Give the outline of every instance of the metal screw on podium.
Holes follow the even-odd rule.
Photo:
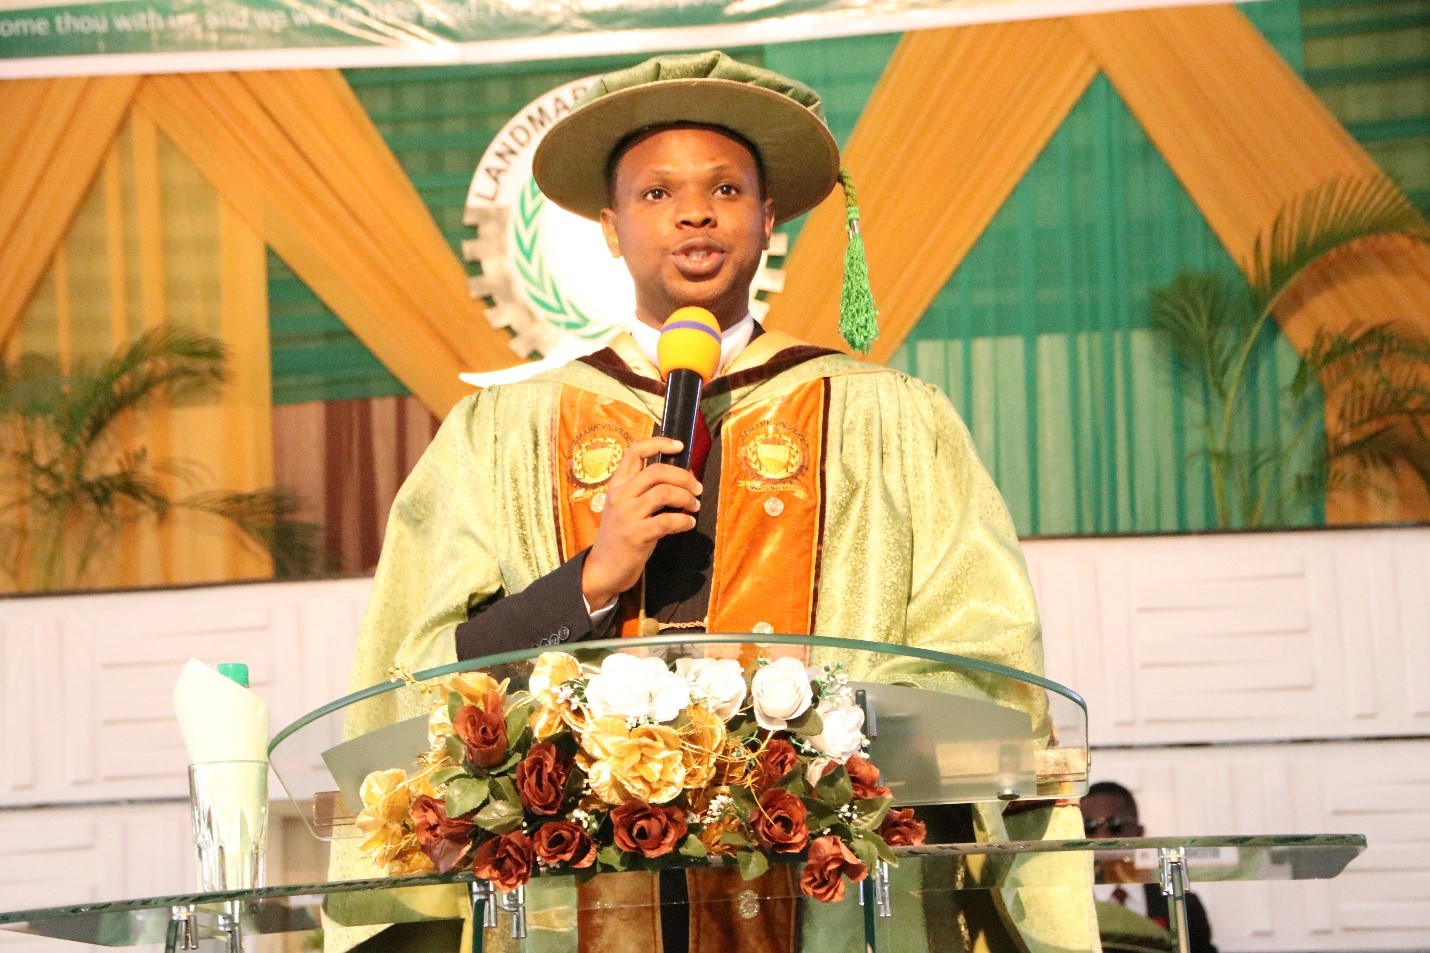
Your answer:
[[[240,901],[227,901],[224,906],[224,912],[219,915],[218,924],[218,931],[226,937],[227,953],[242,953],[242,906]]]
[[[468,885],[469,898],[474,926],[478,923],[479,906],[480,908],[480,926],[485,929],[494,929],[497,925],[497,907],[494,901],[494,890],[489,882],[481,880],[475,880]]]
[[[874,896],[877,914],[882,918],[889,918],[893,916],[892,906],[890,876],[890,865],[884,861],[879,861],[875,868]]]
[[[512,915],[511,937],[515,939],[527,939],[528,932],[525,899],[525,886],[517,888],[506,894],[498,895],[498,902],[503,910]]]
[[[174,953],[179,950],[199,950],[199,945],[196,930],[196,907],[190,906],[171,906],[169,925],[166,932],[165,947],[166,953]]]

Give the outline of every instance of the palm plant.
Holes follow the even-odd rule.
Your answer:
[[[1251,415],[1246,386],[1258,367],[1270,359],[1274,341],[1270,326],[1274,310],[1305,272],[1326,257],[1362,240],[1395,235],[1430,243],[1430,227],[1402,194],[1383,177],[1332,181],[1287,205],[1254,244],[1244,281],[1213,272],[1184,272],[1151,296],[1152,325],[1183,368],[1203,380],[1209,406],[1201,429],[1218,525],[1255,527],[1279,522],[1290,505],[1314,493],[1348,486],[1353,460],[1381,469],[1405,458],[1424,476],[1430,477],[1430,442],[1426,442],[1425,347],[1395,334],[1387,324],[1319,336],[1282,395],[1284,415],[1294,423],[1289,437],[1274,444],[1253,445],[1246,424]],[[1315,437],[1316,384],[1321,383],[1336,408],[1331,440],[1324,442],[1321,465],[1286,480],[1286,465]],[[1376,371],[1382,361],[1394,358],[1399,371]]]
[[[165,518],[176,509],[200,510],[235,524],[252,544],[271,554],[280,574],[301,574],[317,566],[317,528],[294,519],[297,503],[287,492],[273,489],[244,493],[213,491],[172,497],[170,486],[194,481],[194,466],[179,459],[155,459],[146,447],[125,443],[122,432],[139,411],[158,397],[177,402],[197,399],[223,386],[225,358],[222,342],[210,336],[182,328],[162,327],[150,330],[96,366],[67,374],[50,358],[27,354],[11,367],[0,365],[0,495],[0,568],[16,586],[41,591],[80,587],[92,570],[95,556],[127,526]]]

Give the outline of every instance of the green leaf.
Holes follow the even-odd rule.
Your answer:
[[[463,775],[450,781],[444,793],[444,806],[449,817],[459,817],[477,809],[487,799],[489,786],[486,780]]]
[[[503,800],[494,800],[476,814],[475,821],[479,827],[497,834],[509,833],[519,827],[525,814],[519,803]]]
[[[614,845],[608,845],[599,849],[597,856],[598,861],[604,866],[616,871],[623,871],[626,867],[626,858],[624,853]]]
[[[879,858],[892,866],[898,866],[898,857],[883,839],[881,836],[876,833],[870,832],[864,835],[864,839],[873,844]]]
[[[505,718],[508,743],[514,747],[528,725],[531,714],[531,708],[524,704],[513,707],[507,714]]]
[[[732,786],[729,793],[732,801],[732,807],[737,815],[743,820],[748,821],[757,808],[756,798],[750,789],[738,786]]]
[[[752,737],[756,732],[758,727],[754,719],[747,715],[740,715],[727,726],[727,734],[734,739],[740,740]]]
[[[754,843],[747,836],[737,831],[726,831],[721,834],[719,841],[724,845],[742,847],[750,846]]]
[[[804,737],[813,737],[822,733],[823,729],[822,718],[812,705],[797,718],[787,722],[787,728],[792,733]]]
[[[855,803],[856,816],[853,823],[854,827],[868,831],[875,831],[879,827],[893,802],[893,798],[889,796],[861,799]]]
[[[765,855],[756,851],[742,851],[737,854],[737,859],[742,879],[746,881],[752,880],[760,876],[767,871],[769,864]]]
[[[683,856],[694,858],[702,858],[706,857],[708,853],[705,846],[698,836],[694,834],[689,834],[679,849],[679,853]]]
[[[822,832],[840,820],[836,810],[818,798],[810,797],[802,797],[801,801],[805,805],[807,813],[807,825],[812,835]]]
[[[447,784],[456,778],[465,776],[469,776],[463,767],[457,766],[449,766],[436,771],[429,777],[429,783],[435,788]]]
[[[466,756],[466,750],[465,745],[458,736],[452,735],[447,738],[445,743],[448,756],[453,760],[459,762],[463,762]]]
[[[840,766],[819,780],[815,787],[817,795],[828,804],[838,807],[848,804],[853,798],[852,784],[844,767]]]
[[[867,837],[856,836],[848,846],[861,862],[872,872],[880,858],[877,846]]]
[[[493,796],[495,799],[518,803],[520,799],[514,781],[508,776],[501,776],[491,779]]]
[[[448,695],[448,712],[449,718],[454,724],[458,712],[465,703],[464,698],[456,691],[449,690]]]

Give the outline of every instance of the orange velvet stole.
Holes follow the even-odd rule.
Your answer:
[[[563,563],[594,543],[606,497],[606,487],[631,442],[651,436],[655,422],[641,409],[567,385],[562,391],[552,429],[557,436],[554,463],[555,510]],[[643,608],[639,587],[620,597],[617,614],[622,637],[638,635]]]
[[[787,393],[735,407],[718,422],[724,452],[707,632],[809,634],[814,616],[823,514],[823,453],[828,384],[820,378]],[[608,483],[629,444],[652,434],[655,422],[641,409],[574,387],[564,387],[553,424],[558,452],[554,461],[555,510],[564,561],[594,543]],[[638,635],[643,608],[638,590],[621,599],[621,635]]]

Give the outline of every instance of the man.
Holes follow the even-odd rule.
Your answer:
[[[394,666],[409,671],[513,648],[566,644],[590,637],[697,631],[818,634],[926,647],[1042,672],[1040,635],[1031,589],[1007,510],[973,450],[967,431],[944,396],[916,380],[758,327],[748,313],[750,285],[773,228],[820,203],[840,179],[838,152],[814,92],[784,77],[712,53],[661,58],[603,77],[545,138],[533,162],[536,181],[555,203],[601,223],[609,251],[625,261],[636,285],[637,323],[606,350],[530,380],[477,393],[455,407],[395,503],[354,668],[355,686],[382,681]],[[680,444],[656,435],[665,390],[655,366],[658,329],[673,310],[690,304],[710,309],[722,328],[722,365],[704,395],[690,472],[654,461]],[[973,678],[960,681],[909,662],[874,662],[864,652],[820,651],[810,663],[843,662],[853,678],[959,689],[1025,710],[1047,732],[1046,700],[1039,692]],[[1057,891],[1022,891],[1006,917],[1032,950],[1083,949],[1096,942],[1089,909]],[[769,914],[739,932],[692,928],[690,950],[788,950],[800,929],[810,950],[816,926]],[[1026,811],[1006,821],[1013,836],[1077,837],[1076,813],[1067,808]],[[349,730],[368,730],[421,711],[421,699],[392,693],[364,708]],[[582,922],[583,948],[631,949],[628,936]],[[1003,818],[992,808],[980,818],[981,829],[1002,833]]]
[[[1092,785],[1080,803],[1086,837],[1092,838],[1134,838],[1144,836],[1144,829],[1139,820],[1137,804],[1131,791],[1116,782],[1102,781]],[[1170,921],[1167,899],[1158,884],[1128,884],[1104,883],[1094,886],[1095,897],[1101,903],[1116,903],[1168,929]],[[1196,895],[1189,892],[1187,896],[1188,937],[1192,953],[1217,953],[1212,942],[1210,923],[1203,905]]]

